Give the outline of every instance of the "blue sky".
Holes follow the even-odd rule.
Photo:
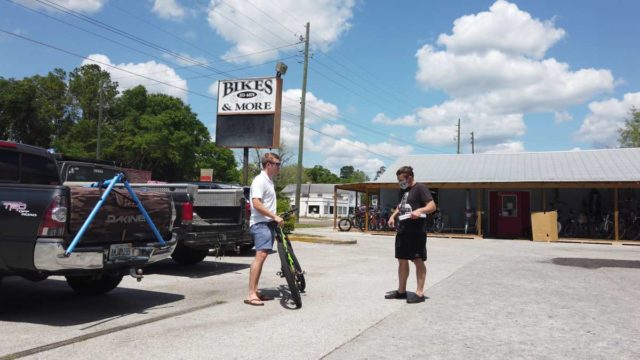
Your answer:
[[[503,1],[467,0],[451,1],[281,0],[276,2],[264,0],[138,0],[7,0],[0,2],[0,29],[65,50],[65,53],[0,31],[0,76],[19,78],[45,73],[57,67],[70,71],[83,63],[96,62],[110,71],[122,90],[143,83],[150,91],[166,93],[186,100],[215,137],[216,81],[220,79],[272,76],[276,60],[290,66],[284,80],[282,139],[292,154],[297,154],[302,70],[300,35],[304,35],[304,23],[310,21],[312,57],[309,67],[304,156],[304,166],[323,165],[337,173],[342,166],[351,165],[372,175],[381,166],[389,166],[398,155],[456,153],[456,122],[460,118],[462,153],[471,153],[470,132],[474,131],[476,152],[551,151],[616,147],[617,133],[632,106],[640,107],[640,50],[632,41],[640,31],[637,2],[629,0]]]

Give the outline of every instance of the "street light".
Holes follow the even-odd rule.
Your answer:
[[[285,63],[281,62],[277,62],[275,70],[276,70],[276,77],[279,78],[285,75],[288,68],[288,67]]]

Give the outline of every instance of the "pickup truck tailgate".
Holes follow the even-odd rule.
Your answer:
[[[114,189],[110,194],[96,216],[82,239],[82,243],[88,243],[146,241],[155,239],[153,232],[125,189]],[[135,192],[164,239],[171,238],[171,219],[173,211],[173,204],[169,194],[158,192]],[[104,190],[96,188],[71,187],[71,205],[69,231],[73,236],[78,232],[99,200]]]

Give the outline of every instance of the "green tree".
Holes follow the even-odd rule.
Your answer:
[[[348,182],[348,180],[352,177],[355,170],[353,166],[342,166],[340,170],[340,180],[341,178],[343,182]]]
[[[382,165],[376,173],[375,178],[374,176],[374,181],[376,180],[385,173],[386,169],[386,167]]]
[[[197,162],[196,160],[197,169],[205,168],[209,168],[213,169],[213,177],[214,181],[222,182],[237,183],[241,182],[241,175],[240,171],[237,167],[237,163],[234,157],[233,151],[229,149],[218,147],[212,141],[203,145],[197,155]]]
[[[293,164],[289,165],[282,166],[279,173],[276,177],[275,183],[276,191],[280,191],[286,186],[290,184],[297,184],[297,165]],[[303,170],[301,183],[303,184],[311,181],[306,172]]]
[[[199,174],[197,169],[198,161],[203,162],[203,158],[198,155],[208,156],[210,148],[204,148],[209,142],[209,133],[206,127],[198,120],[196,115],[180,99],[161,94],[152,94],[147,96],[145,112],[139,117],[137,110],[125,117],[119,138],[112,150],[112,158],[123,159],[126,164],[131,167],[153,171],[153,177],[160,180],[173,181],[196,178]]]
[[[310,169],[305,169],[305,172],[309,180],[313,183],[318,183],[331,184],[340,183],[340,178],[329,170],[320,165],[317,165]]]
[[[360,170],[355,170],[353,174],[349,180],[349,182],[353,183],[357,183],[369,181],[370,180],[369,176],[364,173],[364,171]]]
[[[6,138],[37,146],[50,147],[53,137],[68,129],[67,122],[67,99],[66,95],[67,89],[65,81],[66,73],[60,69],[56,69],[45,76],[38,75],[20,80],[0,78],[0,137]]]
[[[635,107],[630,110],[631,117],[625,120],[625,127],[619,130],[619,140],[620,147],[640,147],[640,112]]]
[[[110,74],[106,71],[102,70],[100,66],[95,64],[91,64],[82,66],[73,70],[69,75],[69,92],[71,97],[72,105],[77,112],[80,118],[97,121],[99,116],[100,102],[100,90],[102,86],[102,103],[104,108],[109,108],[113,103],[118,93],[118,83],[111,81]]]

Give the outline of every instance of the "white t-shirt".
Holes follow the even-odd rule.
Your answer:
[[[259,175],[255,177],[251,185],[250,191],[251,207],[250,226],[260,222],[266,222],[274,220],[272,218],[264,216],[253,207],[253,198],[260,198],[264,206],[271,212],[275,214],[277,210],[276,195],[274,184],[267,174],[263,170]]]

